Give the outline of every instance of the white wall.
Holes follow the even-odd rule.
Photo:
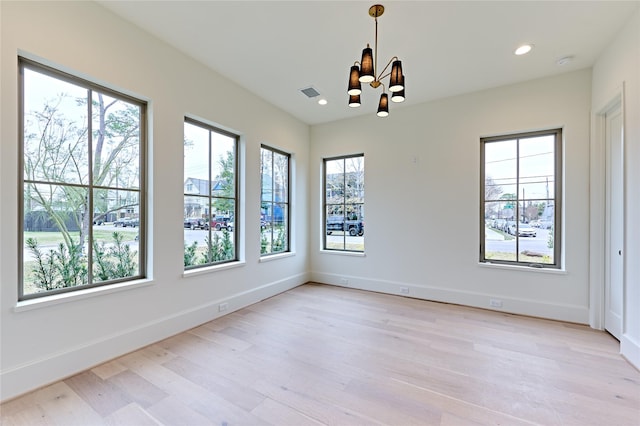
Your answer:
[[[592,91],[592,108],[596,115],[624,86],[624,138],[626,162],[624,179],[626,199],[625,214],[625,269],[624,273],[625,285],[625,297],[623,335],[621,341],[621,353],[640,369],[640,261],[640,222],[638,213],[640,209],[640,138],[640,9],[629,20],[627,24],[601,56],[593,68]],[[594,215],[594,219],[603,223],[604,219],[601,215]],[[601,288],[601,283],[595,282],[596,289]],[[599,164],[601,159],[593,158]]]
[[[557,76],[404,108],[396,108],[391,104],[389,117],[381,119],[372,112],[370,116],[311,127],[310,182],[312,190],[310,217],[313,230],[310,252],[313,280],[339,285],[342,278],[347,278],[349,286],[401,295],[400,286],[409,287],[409,296],[489,308],[489,298],[502,299],[504,311],[583,323],[588,323],[589,295],[588,279],[589,189],[589,138],[591,71],[583,70]],[[527,268],[479,265],[479,162],[481,137],[506,133],[560,127],[564,129],[564,272]],[[322,238],[320,230],[322,158],[360,152],[365,154],[365,256],[349,256],[320,250]]]
[[[223,300],[234,310],[308,281],[307,207],[309,127],[122,20],[96,4],[87,2],[1,2],[1,112],[0,181],[2,254],[0,258],[1,400],[6,399],[219,316],[217,305]],[[116,292],[93,291],[86,297],[55,298],[52,304],[37,303],[34,309],[16,308],[18,259],[17,210],[18,189],[17,56],[22,53],[41,58],[74,73],[149,101],[151,135],[149,149],[150,171],[150,279],[147,284]],[[259,216],[259,146],[263,142],[293,154],[295,165],[293,202],[296,206],[293,221],[295,255],[268,262],[259,262],[259,227],[248,220],[245,225],[244,263],[238,267],[187,277],[182,276],[183,231],[182,226],[183,118],[186,113],[202,117],[240,134],[246,155],[243,189],[246,219]]]

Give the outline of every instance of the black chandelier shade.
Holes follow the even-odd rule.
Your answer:
[[[388,116],[389,112],[388,107],[388,96],[386,93],[382,93],[380,99],[377,114],[380,117],[384,117]]]
[[[402,71],[402,62],[399,60],[395,60],[392,65],[392,68],[390,76],[389,91],[391,92],[395,92],[399,91],[404,90],[403,76]]]
[[[402,90],[394,92],[392,92],[391,97],[391,101],[395,103],[403,102],[405,99],[405,92],[404,88],[405,82],[405,77],[406,76],[402,75],[401,80]]]
[[[351,69],[348,87],[348,94],[352,96],[361,94],[361,83],[359,79],[360,77],[360,72],[358,66],[354,64]]]
[[[372,49],[367,44],[367,48],[363,49],[361,62],[359,82],[363,83],[371,83],[376,79],[375,76],[374,64],[373,53]]]
[[[356,108],[354,107],[359,107],[361,104],[360,97],[359,93],[358,95],[350,95],[349,98],[349,107]]]

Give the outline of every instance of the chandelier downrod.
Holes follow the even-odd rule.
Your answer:
[[[375,59],[374,66],[374,74],[375,80],[371,83],[372,87],[377,88],[380,84],[377,72],[378,68],[377,64],[378,58],[378,16],[382,16],[384,12],[384,7],[381,5],[373,5],[369,10],[369,14],[374,17],[375,25],[374,57]],[[372,84],[377,82],[377,85]]]

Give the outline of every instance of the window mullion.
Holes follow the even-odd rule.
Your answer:
[[[270,233],[269,231],[270,239],[270,253],[273,253],[274,245],[275,221],[274,222],[275,206],[275,178],[274,174],[275,170],[274,165],[274,153],[271,149],[269,152],[271,165],[270,172],[270,185],[271,189],[270,202],[271,219],[270,222]]]
[[[213,190],[212,183],[213,185],[212,166],[213,166],[212,162],[213,144],[212,132],[210,129],[208,132],[208,162],[207,160],[208,168],[208,184],[206,185],[208,188],[208,211],[209,211],[207,219],[208,223],[207,229],[208,235],[208,242],[209,246],[212,244],[213,228],[213,196]],[[210,250],[209,247],[205,247],[205,250]]]
[[[520,213],[520,202],[519,204],[520,196],[520,141],[519,137],[516,141],[516,193],[515,202],[516,206],[515,229],[516,251],[516,262],[520,262],[520,252],[519,247],[520,239],[519,235]]]
[[[343,227],[343,246],[346,250],[347,244],[346,240],[347,232],[345,229],[347,218],[347,189],[346,166],[346,159],[343,159],[343,176],[342,174],[343,182],[343,192],[342,197],[343,197],[342,201],[343,207],[343,224],[342,229]]]
[[[88,88],[87,93],[88,98],[87,103],[87,125],[88,175],[87,189],[88,205],[88,213],[90,217],[88,219],[87,248],[87,284],[91,285],[93,281],[93,216],[94,212],[93,199],[93,119],[92,121],[93,107],[92,103],[93,95],[93,91]]]

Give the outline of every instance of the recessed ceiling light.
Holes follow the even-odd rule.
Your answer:
[[[322,98],[318,100],[318,104],[321,105],[325,105],[329,102],[326,99]]]
[[[529,53],[533,48],[533,45],[529,44],[525,44],[517,48],[514,52],[514,54],[519,56],[522,55]]]

